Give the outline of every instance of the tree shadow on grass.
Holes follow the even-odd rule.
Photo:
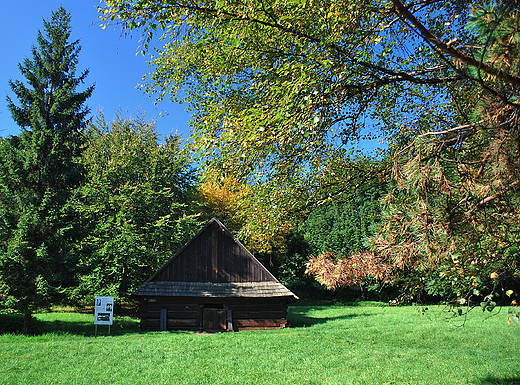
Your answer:
[[[15,333],[16,334],[21,333],[23,325],[23,316],[19,314],[0,314],[0,334],[11,334]]]
[[[92,314],[92,320],[81,320],[65,317],[62,319],[44,320],[33,317],[31,324],[31,335],[58,334],[65,334],[92,337],[96,335],[96,329],[94,323],[94,318]],[[0,335],[5,334],[21,334],[23,325],[23,315],[17,314],[0,314]],[[115,318],[114,323],[110,328],[110,335],[114,336],[132,333],[140,333],[144,332],[139,328],[139,321],[125,317],[126,318]],[[109,331],[108,326],[102,325],[98,325],[97,332],[97,336],[107,336]]]
[[[300,328],[313,326],[319,324],[325,323],[329,321],[345,319],[350,319],[358,317],[365,317],[375,315],[373,314],[349,314],[336,316],[326,317],[312,317],[307,314],[313,310],[320,310],[324,309],[324,306],[296,306],[289,309],[287,318],[289,323],[291,327],[295,328],[300,327]]]
[[[110,327],[107,325],[97,325],[97,335],[96,332],[96,328],[93,317],[91,321],[72,321],[56,320],[52,321],[36,320],[33,325],[33,334],[38,335],[51,333],[58,334],[66,334],[83,336],[87,337],[100,336],[115,336],[129,334],[141,333],[143,332],[139,327],[139,322],[135,320],[123,319],[114,318],[114,323]]]
[[[520,385],[520,378],[516,377],[499,378],[491,376],[489,376],[485,378],[480,380],[479,384],[484,385]]]
[[[31,327],[33,335],[56,334],[65,334],[91,337],[95,335],[94,315],[83,310],[82,312],[68,312],[42,313],[33,318]],[[326,317],[313,317],[308,314],[315,310],[324,310],[337,305],[345,306],[344,303],[325,301],[298,301],[297,305],[290,306],[288,314],[288,321],[291,327],[302,328],[325,323],[329,321],[371,316],[375,314],[348,314]],[[139,320],[131,317],[116,317],[110,331],[106,325],[98,325],[97,336],[115,336],[149,332],[139,328]],[[23,325],[23,315],[17,314],[0,314],[0,334],[21,334]],[[348,306],[366,306],[375,307],[376,303],[349,303]],[[186,331],[168,331],[183,333]]]

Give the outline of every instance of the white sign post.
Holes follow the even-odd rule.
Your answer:
[[[113,315],[114,301],[114,297],[108,297],[96,296],[95,303],[95,321],[94,319],[95,326],[95,334],[97,337],[97,325],[109,325],[109,335],[110,333],[110,327],[113,323]]]

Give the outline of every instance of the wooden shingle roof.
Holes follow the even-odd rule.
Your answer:
[[[153,281],[144,283],[134,294],[141,296],[171,296],[194,297],[291,297],[295,295],[279,282],[256,282],[234,283],[185,282]]]

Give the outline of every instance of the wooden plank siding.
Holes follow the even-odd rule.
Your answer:
[[[254,282],[277,281],[266,268],[239,243],[230,234],[225,227],[221,226],[215,221],[208,226],[167,263],[151,280],[156,281],[201,282]]]
[[[201,301],[194,302],[194,298],[173,298],[159,297],[155,298],[149,298],[141,303],[141,329],[153,331],[160,331],[161,310],[167,309],[167,330],[218,331],[227,331],[228,311],[231,311],[232,323],[232,330],[237,331],[249,329],[284,328],[287,324],[287,305],[284,300],[256,299],[249,299],[245,301],[241,299],[225,300],[218,304],[222,308],[215,308],[215,302]]]

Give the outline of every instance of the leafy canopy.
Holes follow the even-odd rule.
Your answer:
[[[74,295],[80,297],[87,295],[110,295],[122,299],[127,297],[172,256],[172,254],[193,236],[204,220],[197,212],[195,174],[180,151],[180,138],[176,136],[166,137],[163,143],[159,137],[154,122],[147,121],[144,116],[128,118],[118,115],[114,121],[106,122],[102,113],[95,123],[88,126],[82,161],[87,172],[86,183],[82,186],[80,211],[86,223],[87,234],[82,245],[81,283]]]
[[[414,271],[412,279],[407,285],[412,293],[425,289],[431,294],[440,295],[460,304],[481,304],[483,309],[493,309],[498,294],[518,292],[518,264],[520,247],[518,206],[520,178],[519,169],[519,127],[518,114],[520,42],[518,11],[503,5],[473,8],[466,27],[475,35],[475,56],[480,62],[479,67],[468,67],[468,73],[475,78],[474,82],[462,81],[452,92],[450,102],[457,114],[458,126],[433,128],[430,120],[423,122],[423,127],[407,146],[398,150],[394,156],[393,175],[399,186],[386,198],[387,204],[378,233],[372,238],[371,249],[375,255],[393,263],[397,271]]]
[[[439,266],[443,271],[462,271],[459,276],[468,276],[453,261],[471,261],[470,256],[479,255],[477,266],[485,266],[489,256],[511,255],[511,259],[492,259],[509,272],[514,271],[517,256],[515,235],[517,224],[518,152],[519,22],[517,1],[416,1],[406,4],[399,0],[381,1],[239,1],[235,0],[201,1],[109,0],[102,12],[107,22],[121,22],[124,28],[142,30],[145,50],[157,29],[162,31],[163,47],[158,47],[152,62],[154,70],[148,79],[147,90],[177,99],[180,89],[193,113],[193,149],[210,167],[249,181],[255,193],[250,206],[251,218],[263,209],[270,214],[268,223],[250,220],[244,230],[254,232],[255,226],[273,227],[327,200],[338,200],[370,179],[387,180],[393,162],[393,174],[400,187],[386,199],[390,204],[372,250],[397,268],[409,268],[430,279]],[[389,152],[375,161],[357,158],[351,143],[366,136],[378,138],[389,144]],[[461,286],[474,288],[469,279]],[[449,282],[461,282],[454,275]]]
[[[399,2],[373,1],[268,1],[169,2],[112,0],[101,11],[106,22],[121,22],[124,28],[142,30],[143,47],[147,48],[157,30],[162,34],[163,46],[158,48],[152,61],[153,69],[145,89],[161,98],[169,96],[176,100],[180,89],[193,114],[193,149],[208,165],[250,181],[260,190],[254,206],[276,206],[276,212],[296,212],[300,209],[340,195],[387,169],[388,164],[353,164],[356,154],[352,147],[353,141],[376,137],[390,143],[408,139],[417,128],[406,123],[435,117],[439,125],[452,125],[454,113],[446,102],[449,85],[465,77],[467,72],[438,52],[438,48],[416,34],[396,8]],[[423,18],[422,25],[439,35],[452,35],[456,30],[462,45],[470,36],[464,29],[466,2],[416,2],[408,8]]]

